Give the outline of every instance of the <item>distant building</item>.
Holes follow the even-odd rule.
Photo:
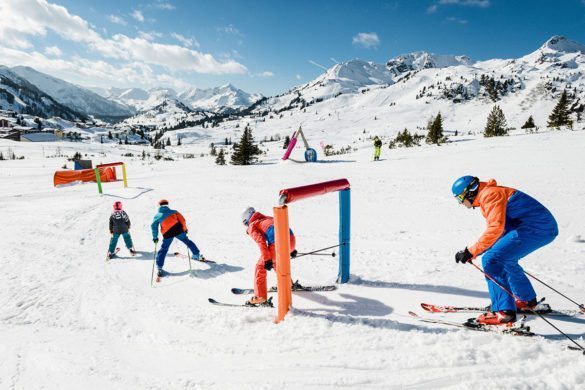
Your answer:
[[[52,142],[58,141],[62,140],[58,138],[55,134],[46,132],[37,132],[39,133],[35,133],[21,134],[20,138],[21,142]]]
[[[20,132],[17,130],[10,129],[4,128],[5,129],[0,129],[0,138],[2,139],[6,139],[16,141],[20,141]]]
[[[7,128],[12,127],[11,121],[5,118],[0,118],[0,128]]]

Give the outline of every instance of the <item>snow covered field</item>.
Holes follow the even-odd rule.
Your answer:
[[[461,135],[448,145],[389,151],[385,146],[380,163],[371,162],[371,147],[311,165],[279,161],[282,149],[273,149],[260,165],[246,167],[216,166],[210,157],[151,164],[127,158],[130,189],[123,189],[121,182],[104,184],[105,195],[98,195],[95,183],[54,189],[51,175],[65,163],[63,158],[42,158],[60,145],[65,153],[95,153],[94,163],[120,161],[118,145],[1,143],[0,151],[10,147],[25,161],[0,161],[1,262],[0,323],[0,389],[208,389],[339,388],[420,389],[455,388],[574,389],[585,387],[585,356],[565,348],[569,343],[539,318],[529,318],[528,323],[542,337],[526,338],[489,334],[418,322],[407,315],[409,310],[421,313],[419,303],[487,305],[487,289],[481,274],[472,267],[454,263],[454,253],[473,243],[485,228],[480,211],[460,207],[450,194],[451,182],[461,175],[472,174],[523,190],[547,206],[559,221],[560,236],[550,245],[523,260],[524,267],[580,302],[585,301],[585,232],[584,131],[564,131],[488,139]],[[232,295],[230,287],[251,287],[257,250],[238,218],[247,205],[270,214],[280,189],[344,177],[352,183],[352,280],[332,293],[294,293],[293,310],[279,326],[272,323],[276,310],[214,307],[207,302],[208,297],[241,304],[248,297]],[[189,225],[189,234],[207,258],[217,261],[218,265],[194,264],[194,277],[190,278],[186,259],[169,257],[164,268],[176,274],[152,289],[149,282],[154,248],[149,226],[160,198],[169,199],[171,208],[181,210]],[[332,194],[291,205],[290,217],[300,252],[337,244],[337,196]],[[121,199],[132,221],[132,234],[139,256],[131,259],[120,240],[120,258],[103,263],[108,241],[108,219],[113,201]],[[334,283],[338,271],[335,259],[318,256],[292,260],[293,278],[306,285]],[[553,319],[555,324],[585,345],[585,317]],[[555,308],[574,309],[571,304],[539,284],[534,287]],[[448,314],[444,318],[464,321],[470,314]],[[186,254],[186,248],[176,241],[171,248]],[[106,147],[107,158],[96,156]],[[275,283],[274,272],[269,277],[269,286]]]

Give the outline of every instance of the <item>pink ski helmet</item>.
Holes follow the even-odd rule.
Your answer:
[[[113,209],[116,211],[121,211],[122,209],[122,202],[120,201],[115,201],[113,205]]]

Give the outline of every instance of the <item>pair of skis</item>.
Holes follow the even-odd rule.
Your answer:
[[[300,285],[298,280],[292,284],[292,291],[297,292],[325,292],[334,291],[337,289],[336,285],[305,286]],[[211,298],[208,299],[209,302],[215,305],[221,306],[240,307],[273,307],[271,302],[272,300],[272,296],[266,301],[271,303],[270,305],[264,304],[259,305],[255,305],[247,303],[243,304],[235,304],[223,303]],[[231,291],[233,294],[240,295],[253,294],[255,289],[232,288]],[[277,292],[277,287],[273,286],[267,292],[273,293]]]
[[[584,315],[584,312],[576,310],[549,310],[551,309],[533,312],[529,311],[518,311],[522,316],[519,320],[513,323],[508,327],[500,325],[492,325],[478,324],[474,318],[462,323],[433,318],[420,316],[410,310],[409,315],[418,320],[424,322],[453,326],[477,331],[492,332],[522,336],[534,336],[535,334],[530,331],[530,327],[525,325],[526,315],[559,316],[571,316]],[[421,308],[427,312],[434,313],[479,313],[488,311],[486,307],[450,306],[445,306],[423,303],[421,303]]]

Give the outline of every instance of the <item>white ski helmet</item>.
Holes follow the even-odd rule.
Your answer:
[[[244,225],[248,225],[250,219],[255,212],[255,209],[252,207],[248,207],[243,211],[241,215],[241,219]]]

